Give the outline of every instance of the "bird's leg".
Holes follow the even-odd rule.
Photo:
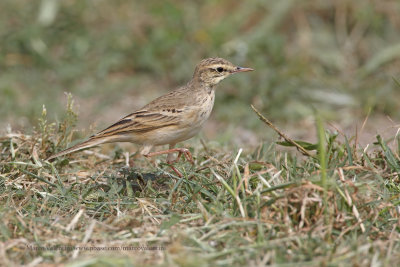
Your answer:
[[[184,148],[177,148],[176,151],[174,150],[175,144],[170,144],[169,146],[169,150],[166,151],[173,151],[169,153],[167,157],[167,163],[170,164],[178,162],[181,156],[184,155],[187,161],[189,161],[193,166],[194,162],[192,156],[189,150]],[[173,154],[171,154],[175,151],[176,152],[177,150],[178,154],[177,156],[173,161]]]
[[[187,161],[188,160],[193,166],[194,164],[194,162],[191,154],[189,150],[185,148],[173,148],[167,150],[159,151],[146,154],[143,155],[146,157],[151,157],[164,154],[169,154],[167,158],[167,163],[169,164],[177,162],[181,156],[182,155],[184,155]],[[174,152],[178,152],[178,155],[176,159],[174,160],[171,159],[171,153],[176,153]]]
[[[182,178],[184,176],[180,173],[182,172],[180,172],[172,165],[168,165],[178,176],[178,177]]]
[[[185,148],[177,148],[178,153],[179,152],[177,157],[175,161],[173,162],[177,162],[181,156],[183,154],[187,161],[189,161],[193,166],[194,164],[194,162],[191,154],[189,150]]]
[[[150,151],[153,147],[152,145],[145,145],[143,146],[142,146],[138,154],[139,155],[146,157],[149,157],[146,155],[148,155]]]
[[[124,153],[125,157],[125,161],[128,162],[129,166],[130,167],[134,167],[135,165],[135,161],[141,156],[142,156],[141,152],[140,151],[136,151],[136,152],[132,154],[128,153],[129,152]]]
[[[172,164],[178,161],[180,157],[181,153],[179,152],[178,156],[177,156],[174,161],[173,157],[173,153],[169,153],[167,157],[167,163],[170,168],[181,178],[184,176],[172,165]],[[169,150],[173,149],[174,148],[176,144],[170,144],[169,146]]]
[[[191,154],[189,150],[185,148],[176,148],[176,150],[178,153],[177,158],[176,156],[175,160],[172,160],[172,154],[169,154],[167,158],[167,162],[173,163],[178,162],[183,153],[184,157],[185,155],[186,160],[190,162],[193,166],[194,164],[194,162]],[[169,151],[173,151],[175,148],[174,149],[175,144],[170,144],[169,149]]]
[[[145,154],[142,154],[146,157],[151,157],[164,154],[168,154],[167,158],[167,162],[169,166],[179,177],[183,177],[183,175],[171,164],[177,162],[181,156],[182,155],[184,155],[187,160],[192,164],[194,164],[194,162],[191,154],[189,150],[185,148],[174,148],[175,144],[170,144],[168,150],[159,151]],[[173,159],[173,154],[171,154],[176,152],[178,152],[178,156],[174,161]]]
[[[170,164],[177,162],[179,159],[179,154],[176,159],[175,157],[175,161],[173,158],[173,153],[169,153],[167,157],[167,163]],[[173,149],[174,148],[176,144],[172,143],[173,144],[169,144],[169,150]]]
[[[125,166],[128,167],[133,167],[133,161],[130,160],[129,156],[129,152],[124,152],[125,162]]]

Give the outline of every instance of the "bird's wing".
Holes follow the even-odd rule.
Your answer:
[[[173,116],[176,111],[174,113],[169,109],[165,109],[159,112],[155,111],[150,111],[143,109],[130,114],[107,128],[96,134],[91,136],[88,140],[53,155],[46,160],[48,160],[77,151],[82,149],[91,147],[100,144],[112,141],[119,141],[119,135],[131,134],[146,133],[158,129],[179,124],[180,120],[178,116]]]
[[[189,101],[188,100],[191,96],[191,94],[187,94],[187,89],[181,87],[162,96],[154,100],[139,110],[128,115],[112,125],[91,137],[104,137],[112,135],[135,133],[144,133],[170,126],[182,124],[182,114]]]
[[[179,124],[181,118],[175,116],[176,112],[175,110],[174,114],[170,108],[169,111],[165,110],[165,111],[158,112],[145,110],[140,110],[128,115],[112,125],[96,134],[91,137],[103,137],[115,135],[127,134],[144,133],[152,131],[158,129]]]

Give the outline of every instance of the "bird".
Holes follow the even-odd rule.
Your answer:
[[[163,154],[168,154],[166,163],[171,164],[179,160],[182,155],[193,164],[193,159],[188,149],[184,148],[175,148],[176,144],[191,138],[198,133],[210,115],[214,105],[216,85],[229,76],[237,73],[253,71],[253,68],[240,67],[233,64],[225,59],[216,57],[201,60],[196,66],[192,78],[187,84],[169,92],[157,98],[141,108],[122,118],[115,123],[101,131],[91,136],[85,141],[57,153],[47,158],[49,160],[81,150],[105,143],[122,142],[129,142],[141,145],[140,154],[146,157],[151,157]],[[162,145],[169,145],[169,149],[150,153],[152,147]],[[174,161],[173,157],[173,152],[179,154]],[[179,174],[176,169],[172,167],[175,171]]]

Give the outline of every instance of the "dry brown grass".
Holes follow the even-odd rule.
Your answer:
[[[53,264],[68,263],[72,266],[121,265],[133,263],[143,265],[214,266],[246,263],[251,265],[292,263],[307,265],[332,264],[342,266],[355,264],[366,265],[377,263],[394,265],[399,263],[400,250],[399,237],[399,152],[391,149],[378,137],[377,146],[366,151],[359,147],[337,141],[337,135],[326,132],[326,169],[321,168],[321,152],[314,157],[299,156],[291,152],[281,152],[274,146],[260,146],[253,154],[243,155],[241,150],[236,152],[217,148],[189,146],[195,156],[195,167],[183,161],[176,166],[186,175],[182,178],[174,176],[158,159],[153,163],[139,158],[134,168],[125,168],[125,157],[118,151],[104,156],[95,150],[75,154],[51,163],[40,160],[60,148],[56,145],[69,136],[74,120],[73,112],[69,109],[65,120],[56,127],[43,123],[37,133],[30,136],[16,133],[6,134],[0,138],[1,161],[0,165],[1,239],[0,255],[4,264]],[[323,170],[327,175],[327,182],[323,184],[321,177]],[[398,137],[391,142],[398,145]],[[148,250],[150,246],[157,250]]]

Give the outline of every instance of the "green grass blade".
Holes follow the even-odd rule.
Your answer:
[[[323,194],[323,201],[325,216],[325,223],[329,222],[328,221],[328,216],[327,218],[328,213],[327,192],[328,191],[327,174],[327,165],[326,144],[326,140],[325,131],[321,117],[317,114],[316,120],[317,132],[319,144],[318,151],[318,156],[320,168],[321,176],[320,180],[324,191]]]

